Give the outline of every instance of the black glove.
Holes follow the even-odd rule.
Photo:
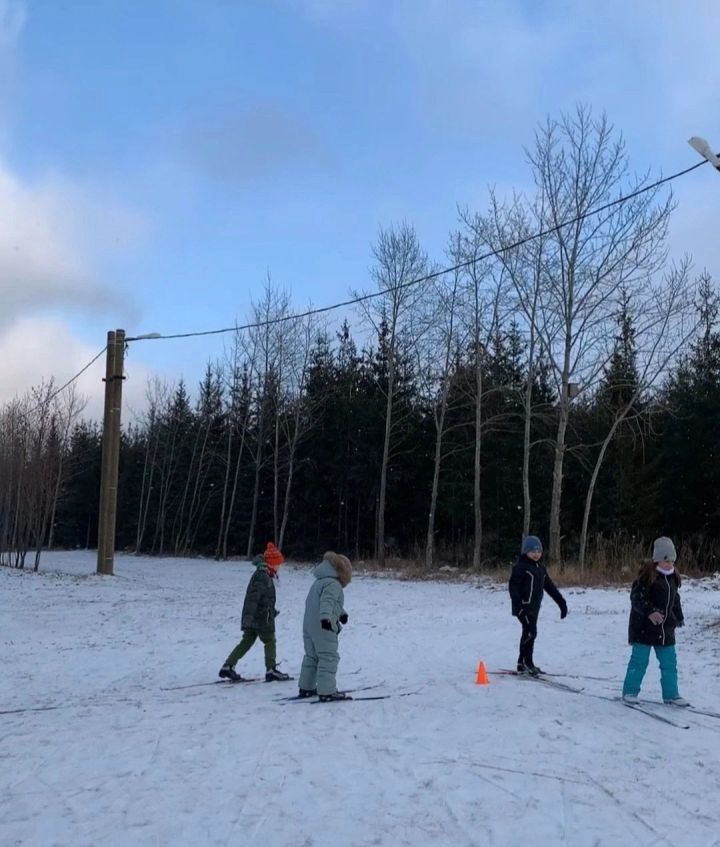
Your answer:
[[[528,620],[529,616],[526,610],[524,609],[520,609],[517,614],[517,618],[522,622],[526,622]]]
[[[560,609],[560,616],[562,620],[568,615],[568,609],[566,601],[563,599],[558,605]]]
[[[322,619],[321,621],[321,625],[322,629],[330,631],[333,631],[332,624],[332,622],[328,619]]]
[[[348,623],[349,617],[348,613],[344,612],[344,613],[340,615],[339,620],[341,624],[345,625]]]

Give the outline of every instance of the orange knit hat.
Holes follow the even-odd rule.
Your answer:
[[[272,542],[268,542],[264,552],[263,557],[268,566],[275,568],[279,567],[285,561],[283,556],[279,549]]]

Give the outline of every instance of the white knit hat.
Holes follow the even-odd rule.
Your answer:
[[[669,537],[659,537],[654,541],[652,558],[654,562],[658,563],[667,562],[673,563],[677,560],[677,555],[675,547],[672,541]]]

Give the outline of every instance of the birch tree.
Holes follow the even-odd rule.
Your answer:
[[[425,549],[425,566],[428,570],[433,567],[435,546],[435,526],[450,384],[453,356],[462,342],[458,330],[458,303],[461,287],[461,271],[457,270],[447,275],[442,275],[428,290],[428,294],[422,322],[427,327],[420,338],[415,339],[415,348],[418,359],[418,373],[432,414],[435,432],[432,480],[428,513]],[[457,243],[460,237],[456,236],[451,247],[451,255],[457,255]]]
[[[632,295],[625,290],[621,292],[618,322],[621,330],[614,346],[614,357],[620,361],[620,370],[627,373],[624,383],[613,382],[614,395],[613,402],[609,404],[612,415],[610,426],[600,446],[588,485],[580,536],[579,559],[580,570],[584,573],[590,514],[597,480],[609,446],[637,411],[639,403],[667,372],[668,367],[676,358],[696,332],[698,319],[692,320],[693,308],[691,287],[689,283],[689,261],[685,260],[662,277],[658,283],[646,287]]]
[[[632,177],[623,140],[603,116],[596,120],[589,109],[579,106],[574,114],[548,121],[536,133],[534,145],[528,154],[536,188],[543,201],[537,207],[536,229],[548,232],[541,268],[543,279],[534,324],[552,372],[558,400],[549,532],[549,560],[556,562],[561,560],[561,505],[567,430],[575,384],[580,392],[589,390],[596,382],[608,359],[607,337],[611,329],[613,305],[622,287],[644,286],[666,259],[666,236],[673,199],[659,200],[659,188],[645,190],[650,183],[648,176]],[[624,195],[632,198],[609,207],[609,203]]]
[[[306,389],[314,340],[320,332],[317,319],[311,315],[292,321],[292,334],[287,345],[288,361],[286,369],[287,385],[285,394],[288,406],[288,412],[282,420],[287,451],[285,483],[283,497],[282,514],[279,528],[276,532],[277,543],[282,550],[289,519],[292,489],[295,474],[298,446],[311,428],[313,408],[308,405]]]
[[[407,326],[413,312],[424,292],[426,285],[415,282],[426,276],[428,265],[427,256],[421,248],[414,228],[406,223],[380,230],[377,242],[372,249],[375,264],[371,270],[371,275],[381,296],[363,303],[364,313],[380,335],[380,322],[385,322],[387,329],[388,375],[387,379],[383,441],[377,507],[375,557],[380,567],[385,567],[385,516],[388,474],[388,462],[390,454],[393,424],[394,396],[398,347],[403,329]]]
[[[484,378],[488,348],[501,323],[505,318],[507,283],[502,267],[490,260],[482,258],[487,252],[487,241],[484,232],[486,225],[482,217],[465,211],[460,215],[464,228],[457,241],[457,259],[464,263],[463,314],[472,353],[474,381],[473,401],[474,413],[473,470],[473,569],[479,569],[482,561],[483,527],[482,500],[482,479]]]

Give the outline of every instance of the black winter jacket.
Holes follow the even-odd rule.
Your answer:
[[[524,611],[531,615],[537,617],[545,590],[563,611],[566,606],[566,602],[548,574],[542,562],[535,562],[524,555],[520,555],[513,567],[509,583],[509,589],[512,605],[512,615],[517,616],[520,611]]]
[[[655,578],[650,586],[637,580],[633,583],[630,596],[631,606],[629,621],[629,644],[637,643],[655,646],[671,646],[675,644],[675,628],[685,625],[679,592],[680,581],[676,573],[666,576],[656,571]],[[657,610],[666,617],[662,624],[657,625],[650,622],[649,615]]]
[[[275,618],[277,614],[275,607],[276,597],[276,591],[273,579],[265,567],[261,566],[256,569],[249,582],[242,611],[241,626],[242,630],[275,631]]]

